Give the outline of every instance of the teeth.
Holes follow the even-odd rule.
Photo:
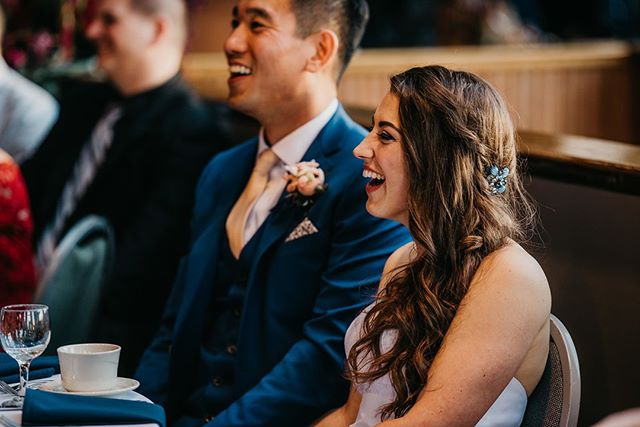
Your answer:
[[[363,170],[362,176],[369,179],[383,180],[385,179],[384,176],[370,170],[364,169],[366,170]]]
[[[247,75],[251,74],[251,69],[242,65],[230,65],[229,68],[229,72],[232,74],[236,74]]]

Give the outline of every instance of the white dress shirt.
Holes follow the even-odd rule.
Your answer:
[[[277,203],[286,185],[284,178],[285,166],[292,166],[301,161],[310,146],[338,109],[338,101],[334,98],[325,110],[314,118],[272,145],[271,148],[280,160],[271,170],[269,174],[269,180],[264,192],[257,198],[248,215],[244,231],[244,244],[249,241],[268,216],[271,210]],[[269,147],[264,136],[264,129],[260,129],[257,155]]]

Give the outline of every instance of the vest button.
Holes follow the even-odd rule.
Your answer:
[[[223,385],[224,384],[224,380],[219,376],[217,376],[213,378],[212,383],[215,387],[219,387]]]
[[[241,314],[241,309],[239,308],[234,308],[233,311],[233,315],[237,317],[239,317]]]
[[[235,355],[237,352],[237,346],[233,344],[231,344],[227,346],[227,353],[231,355]]]

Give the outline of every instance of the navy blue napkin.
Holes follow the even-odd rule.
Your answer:
[[[48,378],[58,373],[55,368],[43,368],[41,369],[30,369],[29,374],[29,381],[34,380],[45,378]],[[17,383],[20,381],[18,373],[13,375],[1,376],[0,379],[1,380],[9,384]]]
[[[46,378],[58,373],[59,373],[59,366],[57,356],[44,356],[34,359],[30,366],[29,379],[33,379]],[[18,363],[12,358],[5,353],[0,353],[0,379],[8,383],[15,383],[19,382],[19,370]]]
[[[165,427],[166,423],[164,410],[161,406],[141,401],[134,401],[111,398],[94,397],[48,392],[38,390],[28,389],[26,395],[22,411],[22,425],[26,426],[55,425],[98,425],[148,423],[156,423],[161,427]]]

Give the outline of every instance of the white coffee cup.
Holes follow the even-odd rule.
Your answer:
[[[63,386],[67,391],[78,392],[100,391],[114,388],[116,384],[119,358],[121,347],[115,344],[95,343],[64,345],[57,349]]]

